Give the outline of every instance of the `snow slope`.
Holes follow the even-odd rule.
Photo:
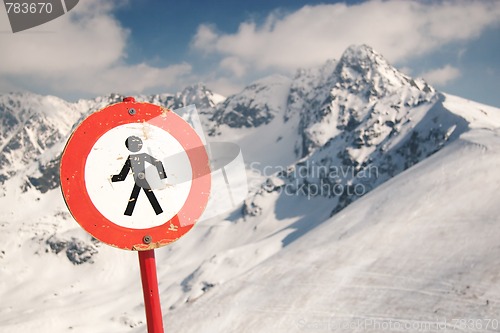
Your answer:
[[[172,312],[170,330],[187,332],[274,332],[331,331],[334,324],[360,322],[366,325],[340,331],[352,332],[381,332],[373,325],[391,321],[417,325],[421,322],[453,324],[453,319],[496,319],[500,309],[500,265],[498,240],[500,236],[499,205],[500,130],[496,129],[478,129],[469,132],[436,154],[389,181],[301,237],[274,256],[245,274],[220,287],[188,307]],[[474,331],[500,331],[498,326]],[[435,325],[426,331],[442,331]]]

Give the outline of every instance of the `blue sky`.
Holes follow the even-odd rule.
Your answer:
[[[54,95],[73,100],[116,92],[127,94],[175,92],[190,84],[202,81],[211,89],[224,95],[235,93],[253,80],[275,73],[292,76],[297,68],[320,65],[328,59],[338,59],[348,45],[365,43],[373,47],[397,67],[413,76],[422,76],[440,90],[500,107],[500,9],[500,1],[347,1],[310,1],[286,0],[223,1],[97,0],[82,0],[70,13],[48,23],[21,33],[11,34],[4,9],[0,9],[0,41],[3,50],[0,54],[0,92],[23,91]]]

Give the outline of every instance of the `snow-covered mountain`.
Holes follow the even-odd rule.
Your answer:
[[[212,141],[231,141],[240,144],[247,166],[251,192],[239,209],[199,224],[184,238],[156,252],[166,331],[201,332],[271,332],[332,331],[333,324],[366,319],[375,322],[436,322],[454,326],[453,319],[492,319],[500,309],[500,291],[495,282],[500,276],[495,252],[500,228],[496,222],[499,178],[494,171],[498,163],[500,110],[439,92],[421,80],[404,75],[368,46],[351,46],[338,61],[331,60],[316,68],[300,69],[293,78],[273,76],[256,81],[241,92],[226,99],[199,84],[178,93],[135,97],[174,109],[194,102]],[[70,103],[55,97],[26,94],[0,95],[0,184],[0,292],[0,331],[73,332],[145,332],[144,312],[136,254],[104,246],[81,230],[67,211],[58,188],[58,165],[62,148],[74,124],[92,112],[123,98],[118,94]],[[342,330],[352,332],[380,332],[374,326]],[[500,331],[496,326],[475,331]]]
[[[58,187],[58,173],[60,154],[67,138],[72,128],[89,114],[101,109],[110,104],[121,101],[125,96],[117,94],[96,98],[92,100],[81,100],[75,103],[70,103],[53,96],[41,96],[28,93],[13,93],[0,96],[0,145],[2,149],[0,153],[0,184],[19,173],[24,181],[22,187],[24,191],[30,187],[35,187],[39,192],[44,193]],[[201,84],[186,87],[183,91],[175,94],[163,94],[147,96],[138,96],[138,100],[163,105],[171,109],[175,109],[195,103],[200,114],[211,113],[214,106],[225,98],[220,95],[214,93]],[[0,195],[5,195],[5,187],[0,187]]]
[[[349,47],[338,62],[329,61],[321,67],[298,71],[296,76],[290,81],[283,78],[270,78],[252,85],[239,94],[228,98],[223,104],[218,105],[216,112],[218,129],[224,134],[223,128],[262,127],[259,132],[269,132],[275,136],[275,140],[265,140],[270,144],[285,138],[288,152],[293,146],[295,163],[281,166],[282,171],[265,183],[262,190],[244,206],[245,212],[254,215],[260,211],[259,196],[265,191],[284,191],[309,197],[321,195],[332,198],[332,213],[336,212],[385,181],[429,156],[443,147],[446,143],[454,140],[467,129],[467,121],[443,106],[446,96],[438,92],[421,79],[414,80],[388,64],[384,58],[370,47]],[[249,134],[253,143],[256,130]],[[262,124],[270,124],[267,128]]]

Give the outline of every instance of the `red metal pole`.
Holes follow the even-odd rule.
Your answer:
[[[149,250],[145,251],[138,251],[144,298],[148,333],[164,333],[164,332],[160,300],[159,296],[157,275],[154,250]]]

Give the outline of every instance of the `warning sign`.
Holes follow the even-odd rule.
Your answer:
[[[153,104],[132,101],[111,105],[89,116],[77,127],[68,141],[61,159],[61,186],[66,203],[73,216],[82,227],[99,240],[116,247],[132,250],[146,250],[162,246],[176,240],[189,231],[203,212],[209,197],[211,182],[209,160],[203,142],[192,127],[175,113]]]

